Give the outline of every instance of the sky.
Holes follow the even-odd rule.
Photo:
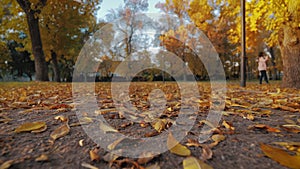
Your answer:
[[[107,14],[110,9],[115,9],[119,7],[119,6],[123,4],[123,0],[103,0],[102,4],[101,2],[100,10],[98,12],[98,18],[101,19],[105,19],[105,15]],[[159,2],[164,2],[164,0],[148,0],[149,5],[148,10],[149,13],[152,13],[159,12],[159,9],[155,8],[155,5]]]

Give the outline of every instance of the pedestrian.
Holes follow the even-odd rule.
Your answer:
[[[258,64],[258,69],[260,73],[260,84],[262,84],[263,77],[265,79],[266,83],[269,83],[268,80],[267,74],[266,69],[267,71],[267,66],[266,62],[268,61],[268,57],[265,56],[263,52],[261,52],[259,53]]]

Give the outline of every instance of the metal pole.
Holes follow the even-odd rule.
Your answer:
[[[245,16],[245,0],[241,0],[241,6],[242,20],[241,25],[242,23],[242,33],[241,48],[242,46],[241,53],[241,63],[240,68],[241,72],[241,81],[240,86],[242,87],[246,87],[246,32],[245,25],[246,27]]]

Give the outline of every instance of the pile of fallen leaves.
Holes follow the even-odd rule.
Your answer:
[[[72,132],[73,127],[92,124],[97,122],[97,117],[102,116],[106,119],[109,125],[102,123],[99,126],[99,130],[106,132],[118,132],[124,134],[128,134],[137,137],[154,137],[164,132],[168,132],[167,145],[169,152],[175,155],[183,157],[182,166],[185,169],[209,169],[214,167],[206,163],[213,158],[213,153],[212,149],[218,148],[218,144],[226,139],[226,135],[230,135],[234,134],[237,126],[230,121],[222,120],[218,126],[214,126],[210,121],[203,119],[196,121],[196,127],[200,129],[204,124],[210,126],[211,137],[209,141],[204,143],[200,143],[195,139],[187,139],[182,143],[174,138],[172,133],[167,130],[173,125],[177,125],[176,122],[181,106],[181,95],[180,90],[176,83],[132,83],[130,87],[130,101],[135,107],[143,112],[139,114],[135,112],[125,112],[118,111],[111,95],[110,87],[110,83],[96,83],[95,93],[99,104],[99,109],[94,112],[83,113],[83,117],[76,122],[69,119],[68,112],[76,111],[76,106],[73,102],[72,93],[72,84],[66,83],[0,83],[0,125],[10,125],[15,126],[12,132],[15,134],[26,132],[30,132],[34,134],[39,134],[51,129],[48,136],[49,145],[55,147],[56,142]],[[300,128],[300,91],[292,89],[281,89],[278,84],[266,85],[249,84],[249,87],[241,88],[236,84],[228,84],[224,110],[221,112],[223,116],[238,116],[245,120],[254,122],[258,119],[271,117],[274,110],[286,111],[294,114],[284,117],[285,124],[274,126],[258,123],[248,126],[248,130],[263,130],[270,133],[280,133],[283,131],[296,134],[299,138]],[[120,168],[124,167],[131,168],[141,168],[153,169],[166,168],[154,162],[158,155],[152,152],[144,152],[143,158],[135,159],[125,158],[115,153],[123,150],[118,149],[118,145],[123,143],[124,139],[114,140],[107,148],[112,152],[106,152],[104,156],[100,156],[99,147],[93,147],[89,152],[90,160],[96,164],[100,161],[106,162],[108,166]],[[291,168],[300,169],[300,142],[274,142],[270,144],[261,143],[260,148],[265,155],[282,165]],[[197,106],[199,111],[194,113],[200,117],[209,110],[212,104],[210,83],[198,83],[198,87],[200,95],[199,98],[192,97],[187,100],[193,106]],[[49,122],[41,120],[27,119],[17,126],[13,122],[19,116],[12,116],[11,113],[20,114],[26,114],[35,113],[42,111],[46,111],[51,112],[51,120],[55,121],[60,125],[56,126],[48,126]],[[166,103],[165,108],[160,112],[150,111],[151,104],[148,99],[150,93],[155,89],[160,89],[165,93]],[[22,162],[22,160],[0,158],[0,169],[4,169]],[[34,157],[37,162],[49,161],[49,153],[43,153]],[[196,147],[201,149],[201,156],[197,156],[193,155],[190,149]],[[82,167],[95,169],[97,166],[87,162],[81,162]],[[79,139],[78,146],[84,146],[84,139]],[[191,133],[196,135],[201,133]],[[1,154],[5,156],[6,152]],[[151,161],[151,165],[147,164]]]

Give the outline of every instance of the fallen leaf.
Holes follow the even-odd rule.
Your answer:
[[[187,158],[183,160],[183,168],[186,169],[213,169],[213,167],[194,157],[187,157]]]
[[[117,132],[119,131],[115,129],[110,126],[105,124],[101,122],[100,125],[100,129],[106,133],[109,132]]]
[[[98,155],[98,151],[100,151],[96,148],[89,151],[91,161],[99,161],[100,160],[100,156]]]
[[[39,133],[43,132],[47,130],[47,125],[44,125],[46,126],[39,128],[41,129],[33,130],[32,129],[31,133]]]
[[[145,152],[141,154],[137,161],[139,164],[145,164],[152,160],[155,156],[154,153],[150,152]]]
[[[145,169],[161,169],[161,168],[158,163],[156,163],[152,165],[146,167]]]
[[[202,147],[202,151],[201,158],[204,162],[205,161],[212,158],[213,153],[211,149],[208,145],[201,145]]]
[[[53,118],[56,120],[60,120],[61,122],[65,122],[69,119],[68,118],[62,115],[60,115]]]
[[[222,123],[223,126],[227,129],[231,130],[235,130],[235,128],[230,124],[224,120]]]
[[[263,144],[260,145],[260,146],[265,155],[284,166],[294,169],[299,169],[300,167],[300,162],[299,164],[300,158],[300,156],[293,156],[288,153],[285,151],[281,149],[267,145]]]
[[[225,140],[225,136],[221,134],[216,134],[212,136],[212,140],[216,142],[220,142],[224,140]]]
[[[84,139],[80,139],[82,140],[78,140],[80,141],[78,142],[81,147],[83,146],[83,143]]]
[[[84,162],[80,165],[83,167],[90,169],[98,169],[98,168],[90,164]]]
[[[110,150],[116,149],[115,148],[120,142],[124,140],[124,138],[120,138],[116,140],[112,143],[110,144],[109,144],[107,148]]]
[[[169,133],[167,142],[167,146],[171,153],[182,156],[189,156],[191,155],[191,151],[185,146],[181,145],[173,136],[171,133]]]
[[[14,162],[14,160],[7,160],[9,161],[5,161],[2,165],[1,163],[0,169],[8,169],[10,166],[11,168],[11,166]]]
[[[15,129],[16,134],[17,133],[30,131],[37,130],[44,127],[46,124],[45,122],[29,122],[31,123],[27,123],[23,124]]]
[[[290,119],[284,119],[284,120],[286,123],[296,125],[296,122]]]
[[[248,129],[254,129],[255,128],[260,129],[264,129],[268,131],[269,132],[273,132],[277,133],[281,132],[279,129],[271,127],[267,125],[263,124],[258,124],[250,126],[249,125]]]
[[[48,161],[49,159],[47,155],[43,154],[40,155],[40,156],[35,159],[35,161],[39,162],[40,161]]]
[[[300,133],[300,126],[299,125],[287,124],[286,125],[282,125],[281,127],[290,132],[295,133]]]
[[[157,121],[152,124],[152,126],[155,130],[159,132],[159,133],[166,128],[167,121],[165,120],[167,119],[158,119]]]
[[[70,130],[70,128],[68,124],[66,123],[62,125],[53,131],[50,135],[51,141],[53,142],[57,139],[62,137],[68,134]]]
[[[112,152],[110,152],[108,153],[103,156],[103,160],[107,162],[112,163],[120,157],[121,156],[119,156]]]

